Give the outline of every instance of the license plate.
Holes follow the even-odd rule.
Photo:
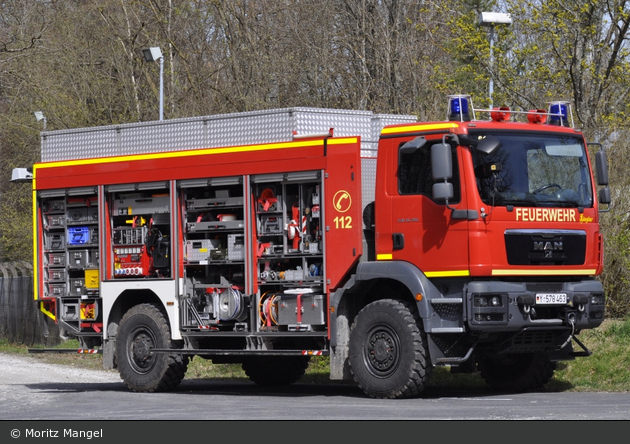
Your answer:
[[[567,304],[567,295],[564,293],[537,293],[536,296],[536,305],[550,305]]]

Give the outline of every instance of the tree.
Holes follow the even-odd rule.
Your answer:
[[[31,191],[26,187],[7,187],[13,167],[32,164],[38,158],[30,147],[37,143],[36,133],[26,121],[32,113],[23,99],[28,86],[29,72],[19,69],[36,51],[42,37],[49,27],[49,18],[46,8],[38,2],[20,1],[4,3],[0,17],[0,114],[3,118],[0,127],[0,202],[0,254],[3,260],[31,260],[32,256],[31,242],[32,232],[30,220],[31,214]]]
[[[614,315],[630,310],[623,295],[630,294],[630,278],[627,233],[630,177],[625,174],[630,162],[627,135],[630,56],[627,45],[630,11],[627,1],[509,0],[422,1],[412,0],[324,0],[316,3],[297,0],[222,0],[175,2],[171,0],[53,0],[42,2],[19,0],[5,3],[0,11],[0,191],[1,195],[0,248],[4,260],[32,257],[31,193],[27,186],[8,184],[12,168],[29,166],[39,159],[39,133],[43,128],[33,117],[33,111],[44,111],[48,131],[158,119],[159,64],[144,62],[141,49],[159,45],[164,56],[165,119],[263,109],[305,106],[370,110],[379,113],[416,114],[421,120],[445,119],[447,94],[470,93],[477,108],[488,105],[487,89],[490,75],[494,82],[494,104],[524,110],[543,108],[549,100],[570,99],[576,122],[590,140],[603,141],[609,155],[614,206],[601,222],[606,236],[606,269],[602,278],[612,302],[608,307]],[[490,65],[488,31],[477,24],[480,11],[502,11],[512,14],[513,25],[498,27],[493,52],[495,62]]]

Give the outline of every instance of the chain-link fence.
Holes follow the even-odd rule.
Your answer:
[[[34,300],[33,289],[33,269],[32,264],[25,262],[5,262],[0,264],[0,338],[4,339],[11,343],[17,344],[54,346],[61,342],[56,324],[40,312],[38,305]]]

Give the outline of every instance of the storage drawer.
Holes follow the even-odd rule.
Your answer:
[[[285,325],[299,324],[306,325],[323,325],[325,322],[324,315],[325,311],[323,294],[282,294],[282,295],[278,304],[278,325]]]
[[[47,250],[64,250],[66,245],[65,240],[65,234],[61,233],[45,232],[44,235],[45,246]]]
[[[64,252],[59,252],[57,253],[47,253],[47,265],[52,266],[58,267],[62,267],[66,265],[66,253]]]
[[[67,273],[65,269],[63,268],[49,268],[47,272],[47,278],[49,282],[64,282],[66,281]]]
[[[85,280],[82,276],[81,278],[70,278],[69,281],[69,291],[68,295],[71,296],[80,296],[85,293],[84,287],[85,285]]]
[[[69,246],[78,245],[98,245],[98,232],[96,228],[84,226],[78,226],[76,227],[68,227],[67,231],[68,235],[67,242]]]
[[[80,249],[82,250],[70,250],[68,253],[68,269],[81,269],[86,268],[97,267],[99,263],[98,258],[98,251],[96,250]]]
[[[67,294],[67,284],[65,283],[49,283],[48,285],[47,283],[48,292],[48,296],[51,297],[65,297]]]
[[[66,220],[65,215],[53,214],[48,214],[50,215],[46,215],[46,228],[49,229],[57,228],[61,228],[65,227],[66,223]]]

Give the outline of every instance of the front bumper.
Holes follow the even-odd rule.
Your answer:
[[[477,332],[504,332],[535,328],[554,330],[558,328],[563,329],[568,327],[576,330],[596,328],[603,322],[605,302],[603,287],[600,282],[592,279],[580,280],[582,281],[560,282],[473,281],[468,284],[465,294],[465,314],[469,330]]]

